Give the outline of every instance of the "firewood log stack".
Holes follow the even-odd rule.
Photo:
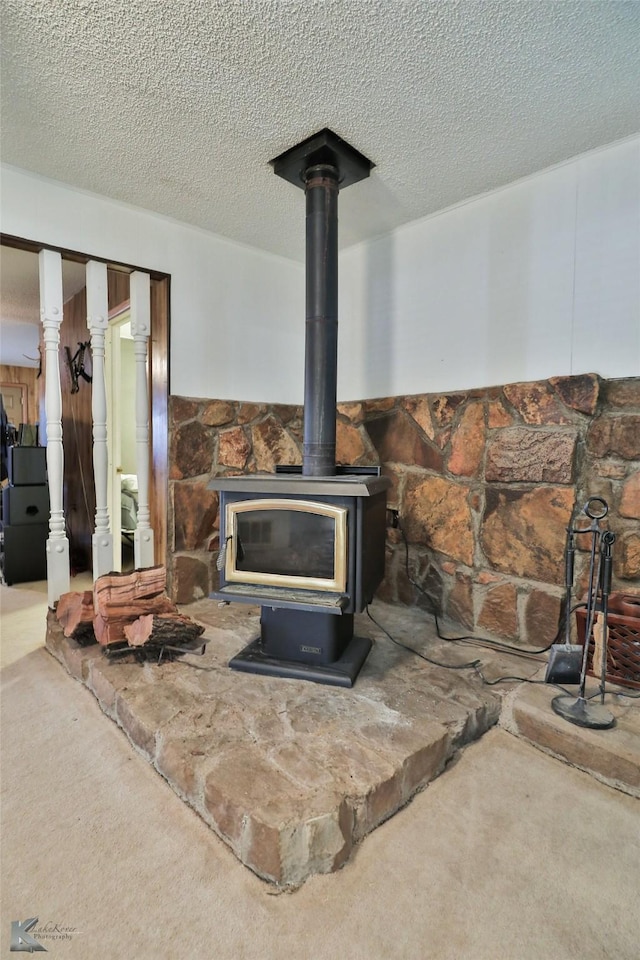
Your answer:
[[[97,641],[110,656],[134,653],[139,660],[169,658],[199,647],[198,640],[205,628],[180,612],[166,593],[166,570],[162,565],[122,574],[113,571],[95,580],[93,591],[63,594],[57,603],[56,616],[63,627],[64,635],[72,638],[82,645]]]

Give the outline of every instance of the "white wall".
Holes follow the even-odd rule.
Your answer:
[[[406,393],[452,391],[572,373],[596,372],[607,378],[640,375],[640,137],[603,149],[433,217],[411,223],[378,240],[347,249],[340,254],[340,313],[338,399],[346,400]],[[219,238],[213,234],[4,166],[2,178],[2,229],[9,234],[171,274],[171,392],[178,395],[289,403],[302,403],[304,358],[304,266]]]
[[[413,222],[378,240],[353,247],[342,254],[340,265],[340,338],[339,397],[344,400],[409,393],[452,391],[566,374],[595,372],[607,378],[640,376],[640,137],[592,153],[431,218]]]
[[[212,234],[127,205],[89,194],[5,165],[0,180],[2,231],[8,234],[171,275],[171,345],[170,392],[184,396],[289,403],[302,403],[304,368],[304,266],[224,239]]]

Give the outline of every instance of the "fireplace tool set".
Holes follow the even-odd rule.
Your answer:
[[[554,712],[568,721],[580,726],[598,729],[605,729],[614,726],[615,718],[604,706],[608,630],[607,626],[609,597],[611,590],[612,566],[612,549],[616,534],[601,528],[600,523],[608,514],[608,504],[601,497],[591,497],[582,510],[591,521],[587,527],[568,526],[565,556],[565,580],[566,592],[565,615],[565,643],[552,645],[545,680],[549,683],[579,683],[578,698],[567,695],[555,697],[552,702]],[[586,534],[591,536],[584,645],[571,644],[571,601],[574,576],[575,536]],[[585,697],[586,678],[591,638],[595,628],[600,632],[601,642],[595,645],[593,657],[595,662],[599,653],[600,703],[593,703]]]

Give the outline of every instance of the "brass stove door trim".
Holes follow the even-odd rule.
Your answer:
[[[227,503],[225,514],[225,536],[227,543],[225,563],[225,578],[227,582],[236,582],[344,593],[346,589],[348,565],[347,548],[347,522],[348,508],[334,504],[278,498],[262,498]],[[236,570],[237,553],[237,543],[235,518],[240,514],[253,512],[259,510],[286,510],[317,514],[335,520],[334,551],[334,579],[241,571]]]

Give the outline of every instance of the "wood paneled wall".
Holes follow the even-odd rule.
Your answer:
[[[72,358],[78,349],[78,344],[89,341],[90,337],[86,322],[86,291],[84,289],[64,304],[63,320],[60,331],[60,373],[62,396],[62,414],[64,457],[64,505],[70,549],[70,556],[72,573],[91,569],[92,557],[91,539],[95,516],[95,489],[93,477],[92,425],[92,403],[91,384],[80,378],[78,391],[72,394],[72,379],[66,359],[66,347],[70,350]],[[86,351],[86,372],[91,373],[90,352]]]
[[[0,383],[23,384],[26,388],[25,392],[27,409],[23,411],[23,422],[34,423],[38,422],[39,418],[37,379],[38,368],[0,364]]]
[[[72,572],[91,570],[92,550],[91,540],[95,519],[95,487],[93,473],[93,441],[91,385],[81,378],[76,394],[71,393],[72,381],[66,358],[65,346],[69,348],[73,357],[79,344],[91,341],[86,319],[86,290],[82,290],[64,304],[63,321],[60,332],[60,366],[62,393],[64,460],[64,503],[69,541]],[[108,270],[108,305],[110,310],[129,300],[129,277],[127,273]],[[87,372],[91,373],[90,351],[86,351]]]
[[[108,269],[107,275],[108,297],[108,306],[110,311],[128,301],[130,297],[130,283],[129,274],[121,271]]]

